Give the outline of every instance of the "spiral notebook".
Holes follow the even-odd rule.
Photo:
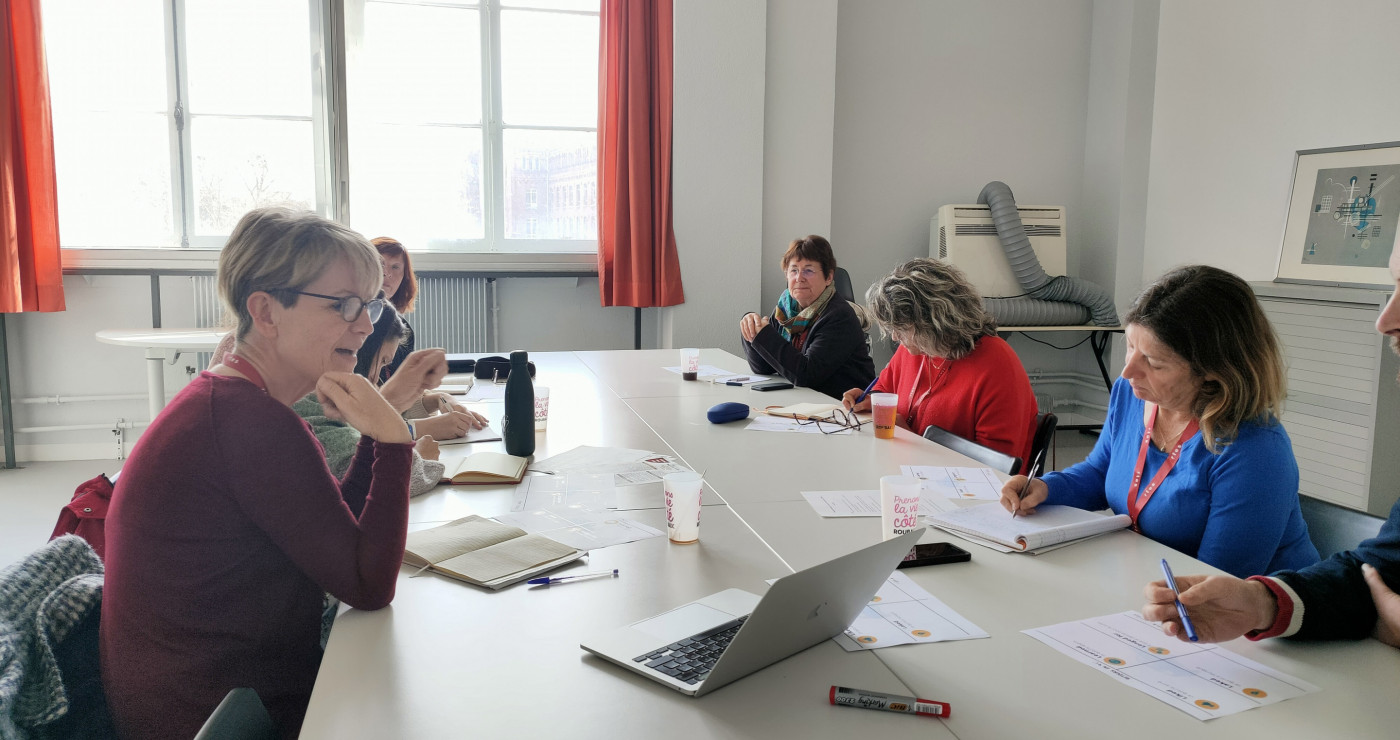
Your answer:
[[[999,502],[954,509],[925,517],[930,524],[975,543],[1004,552],[1043,552],[1087,538],[1129,527],[1132,520],[1126,515],[1105,515],[1068,506],[1040,505],[1032,515],[1013,517]]]

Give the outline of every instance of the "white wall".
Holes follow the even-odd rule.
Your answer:
[[[1022,203],[1067,205],[1072,219],[1081,212],[1092,3],[1088,0],[1054,2],[927,0],[839,3],[831,231],[840,262],[850,271],[857,293],[902,261],[928,253],[929,220],[945,203],[971,203],[988,181],[1003,180]],[[1070,252],[1077,255],[1079,238],[1070,223]],[[889,356],[889,348],[877,346],[877,367]],[[1044,361],[1053,364],[1074,361],[1051,356]]]
[[[838,0],[768,0],[763,164],[762,303],[749,309],[762,313],[771,309],[786,286],[779,263],[792,239],[811,234],[831,236],[832,181]]]
[[[1174,265],[1203,262],[1236,272],[1248,280],[1273,280],[1292,178],[1293,158],[1296,150],[1400,140],[1400,97],[1394,75],[1400,64],[1396,34],[1400,26],[1400,4],[1390,0],[1362,0],[1334,5],[1298,0],[1174,0],[1161,4],[1143,278],[1148,281]]]
[[[661,310],[662,346],[719,347],[738,354],[741,349],[737,325],[741,313],[760,305],[764,139],[764,90],[766,3],[753,0],[675,0],[673,183],[675,233],[686,297],[685,304]]]

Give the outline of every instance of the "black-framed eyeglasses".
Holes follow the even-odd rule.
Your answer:
[[[329,300],[334,302],[333,306],[347,323],[352,323],[358,320],[363,310],[367,311],[372,324],[377,322],[387,302],[381,298],[376,298],[367,302],[357,296],[333,296],[296,290],[284,289],[284,292]]]
[[[856,414],[839,409],[835,409],[825,416],[809,416],[797,420],[799,425],[803,426],[815,424],[818,431],[824,434],[835,434],[847,430],[857,432],[861,430],[863,422]]]

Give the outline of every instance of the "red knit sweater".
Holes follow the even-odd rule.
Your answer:
[[[931,424],[995,450],[1021,458],[1024,466],[1029,459],[1037,412],[1037,404],[1026,373],[1017,355],[1007,342],[994,335],[980,338],[972,354],[949,363],[943,358],[912,355],[901,345],[877,381],[873,391],[899,394],[898,413],[901,424],[919,435]]]
[[[316,439],[298,415],[246,380],[204,373],[187,386],[152,424],[135,447],[116,486],[106,524],[106,570],[100,629],[103,684],[118,731],[125,738],[191,738],[230,688],[253,687],[286,737],[296,736],[321,662],[319,639],[323,589],[355,607],[373,609],[387,605],[393,597],[406,535],[411,444],[378,444],[364,437],[343,483],[331,477]]]

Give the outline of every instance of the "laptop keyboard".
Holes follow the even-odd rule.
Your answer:
[[[748,617],[746,615],[732,621],[634,658],[634,662],[643,664],[689,685],[694,685],[708,676],[715,663]]]

